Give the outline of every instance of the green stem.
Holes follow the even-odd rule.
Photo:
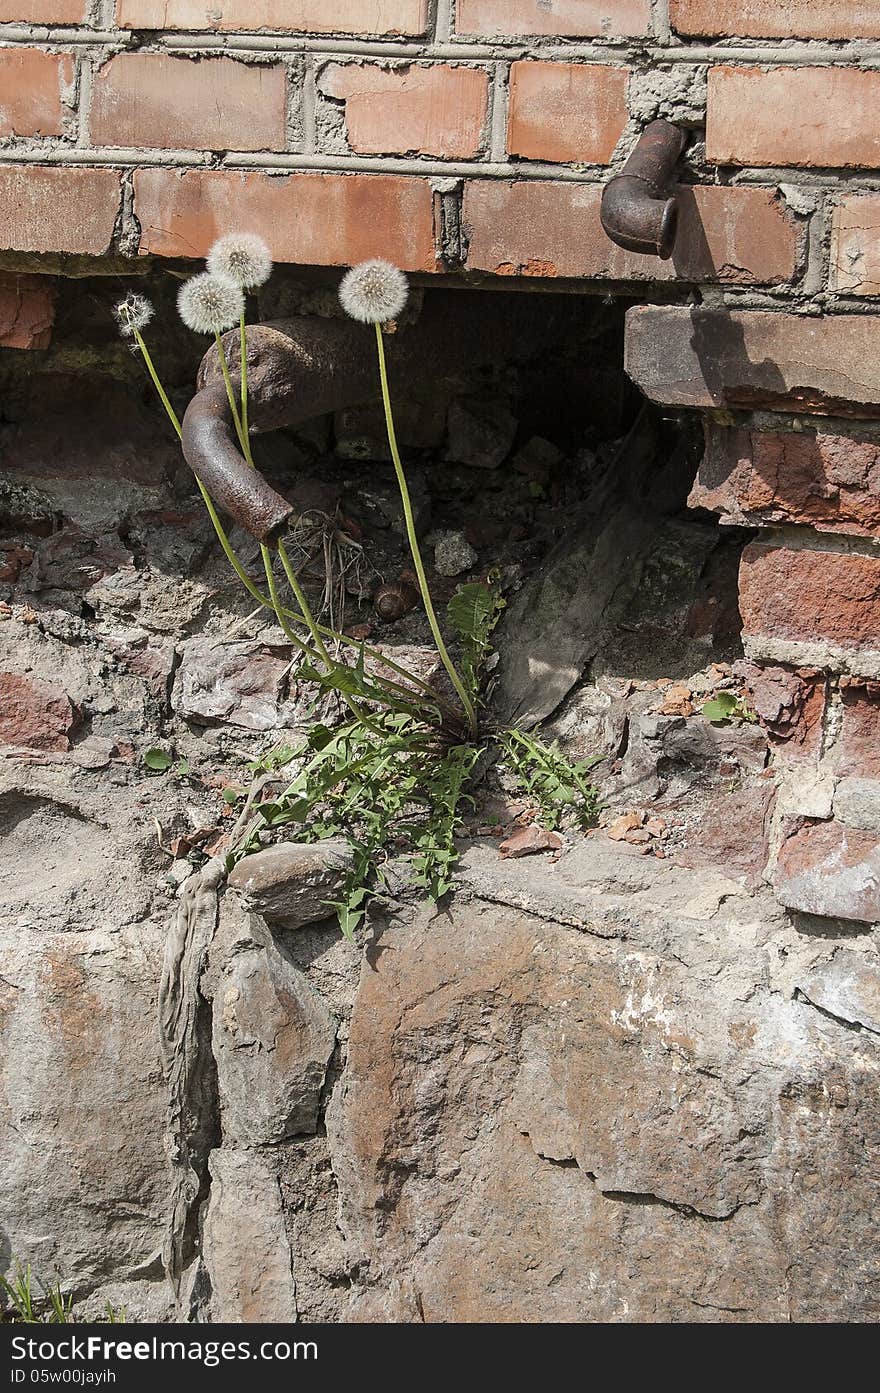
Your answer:
[[[249,440],[248,407],[248,378],[245,310],[243,308],[240,319],[240,361],[241,383],[241,419],[243,438]]]
[[[475,707],[449,655],[439,627],[430,592],[419,547],[410,495],[397,443],[390,396],[383,338],[381,325],[377,322],[375,326],[382,395],[389,443],[402,501],[408,540],[425,609],[438,652],[463,706],[471,733],[477,734],[477,720]]]

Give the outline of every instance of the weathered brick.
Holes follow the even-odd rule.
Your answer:
[[[834,210],[831,245],[829,279],[829,288],[840,293],[849,293],[871,297],[880,295],[880,195],[867,194],[845,197]]]
[[[845,827],[836,822],[809,823],[798,828],[782,843],[774,878],[774,887],[778,899],[787,908],[804,913],[865,923],[880,922],[880,839],[874,834]]]
[[[549,35],[564,37],[585,37],[641,35],[648,31],[650,20],[650,0],[548,0],[493,0],[458,0],[456,12],[456,30],[463,34],[528,36]]]
[[[523,158],[556,162],[580,161],[608,164],[628,120],[627,101],[628,68],[602,65],[521,61],[511,66],[507,143],[510,154]]]
[[[0,166],[0,248],[21,251],[102,254],[109,249],[121,200],[121,179],[118,170],[67,167],[49,168],[32,165]]]
[[[860,535],[880,535],[880,442],[818,431],[786,432],[757,432],[745,428],[731,429],[710,423],[706,425],[706,447],[688,505],[719,513],[724,523],[739,525],[804,523],[822,531]]]
[[[73,83],[74,65],[71,56],[51,54],[29,47],[7,47],[0,50],[0,136],[56,136],[64,133],[61,87]]]
[[[88,0],[0,0],[0,22],[11,22],[62,25],[79,25],[87,19]]]
[[[81,722],[81,715],[64,690],[41,679],[13,672],[0,672],[0,745],[18,746],[49,751],[67,751],[70,747],[69,736]]]
[[[95,74],[90,120],[92,143],[101,146],[253,150],[283,150],[286,145],[286,73],[282,65],[255,65],[224,58],[187,59],[162,54],[140,53],[117,55]]]
[[[240,227],[255,231],[266,237],[277,261],[321,265],[347,265],[371,256],[384,256],[407,270],[434,271],[433,196],[429,180],[389,175],[353,175],[298,173],[283,178],[254,173],[141,169],[134,174],[135,212],[142,229],[140,251],[168,257],[196,257],[204,255],[217,235]]]
[[[24,349],[44,349],[49,346],[54,320],[56,291],[54,281],[47,277],[0,272],[0,347]]]
[[[880,163],[880,128],[872,117],[880,102],[880,72],[844,67],[780,67],[769,70],[721,66],[710,69],[708,91],[707,158],[719,164],[808,167],[878,167]]]
[[[726,36],[751,37],[796,37],[830,39],[870,38],[880,36],[880,14],[875,0],[727,0],[723,5],[714,0],[670,0],[670,22],[679,33],[715,37]]]
[[[785,546],[758,542],[745,547],[740,572],[740,606],[745,634],[807,644],[826,643],[841,648],[880,649],[880,558],[836,552],[818,552],[812,549],[795,550]]]
[[[644,306],[627,312],[625,365],[627,373],[651,399],[670,405],[697,407],[764,408],[871,418],[880,416],[880,318],[875,316],[841,315],[808,318],[791,314],[703,307]]]
[[[834,756],[836,773],[880,779],[880,685],[876,682],[865,682],[852,678],[843,678],[839,684],[842,708],[842,721]]]
[[[364,154],[424,154],[447,158],[472,158],[479,153],[487,113],[488,77],[483,69],[438,64],[401,66],[389,69],[375,64],[347,63],[330,65],[321,77],[321,89],[325,94],[345,101],[346,128],[351,149]]]
[[[680,224],[675,253],[671,261],[625,252],[613,244],[601,228],[599,213],[602,190],[600,186],[548,181],[485,181],[469,182],[465,191],[464,220],[470,235],[468,266],[505,275],[582,278],[717,281],[740,284],[778,284],[792,279],[797,272],[800,234],[780,200],[769,190],[711,186],[680,189]]]
[[[117,0],[117,23],[128,28],[205,30],[209,29],[254,31],[263,29],[295,32],[421,35],[425,32],[428,20],[428,0],[333,0],[332,5],[326,0],[225,0],[222,5],[207,5],[204,0]]]

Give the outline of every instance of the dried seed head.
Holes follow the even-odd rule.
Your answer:
[[[121,334],[128,338],[133,337],[136,331],[141,331],[151,320],[155,313],[153,305],[145,296],[130,291],[121,302],[116,305],[114,312]]]
[[[220,238],[212,245],[207,258],[207,269],[213,275],[243,289],[252,289],[264,284],[270,276],[273,266],[272,258],[268,247],[260,236],[249,233],[231,233]]]
[[[244,310],[244,295],[240,288],[205,271],[182,284],[178,297],[178,310],[185,325],[197,333],[213,334],[222,332],[237,324]]]
[[[408,284],[405,275],[394,265],[384,260],[374,259],[359,264],[348,271],[341,282],[339,296],[343,308],[352,318],[365,323],[383,323],[397,318],[405,307],[408,296]]]

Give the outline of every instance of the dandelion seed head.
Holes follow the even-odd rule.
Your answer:
[[[178,297],[178,311],[185,325],[195,332],[209,334],[221,333],[238,323],[244,309],[244,296],[241,288],[205,271],[182,284]]]
[[[405,307],[408,296],[408,284],[405,275],[396,266],[382,259],[373,259],[361,263],[347,271],[340,285],[339,296],[343,308],[352,318],[365,323],[385,323],[398,317]]]
[[[154,316],[155,311],[151,302],[143,295],[131,291],[126,294],[125,298],[116,305],[113,312],[122,335],[127,338],[133,337],[136,331],[142,331]]]
[[[209,273],[244,289],[255,288],[267,282],[273,267],[272,256],[266,243],[256,234],[235,232],[219,238],[210,249],[206,265]]]

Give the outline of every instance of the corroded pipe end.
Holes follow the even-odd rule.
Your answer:
[[[260,542],[275,544],[296,510],[267,483],[260,473],[246,462],[234,440],[225,388],[206,387],[193,398],[183,419],[182,448],[187,462],[217,505]]]
[[[670,189],[675,167],[686,143],[685,132],[668,122],[658,119],[647,126],[621,172],[610,180],[603,191],[600,216],[603,228],[611,240],[624,249],[668,259],[674,248],[678,222],[678,210],[675,196]]]

